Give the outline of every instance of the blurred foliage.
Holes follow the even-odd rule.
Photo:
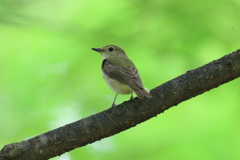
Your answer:
[[[115,94],[108,88],[102,79],[100,69],[101,57],[89,48],[114,44],[122,47],[137,66],[146,87],[151,89],[192,69],[196,68],[233,51],[239,49],[240,25],[239,16],[240,1],[236,0],[188,1],[158,0],[133,0],[111,1],[44,0],[40,1],[18,0],[0,0],[0,75],[1,79],[0,90],[1,123],[0,128],[0,148],[7,144],[24,140],[104,110],[110,107]],[[240,159],[240,134],[239,116],[240,112],[238,99],[240,94],[239,79],[237,79],[209,92],[187,101],[152,119],[120,134],[114,136],[75,150],[53,159],[58,160],[73,160],[82,159],[111,160],[134,159],[143,160],[147,159],[188,160],[211,160]],[[128,100],[130,96],[118,96],[117,103]]]

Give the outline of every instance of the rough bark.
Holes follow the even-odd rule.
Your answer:
[[[145,121],[163,112],[171,107],[175,106],[182,102],[228,82],[240,76],[240,49],[230,54],[196,69],[188,71],[184,74],[157,87],[151,90],[153,98],[149,99],[141,99],[136,98],[123,103],[115,107],[110,108],[104,111],[56,129],[32,138],[18,143],[13,143],[5,146],[0,152],[0,160],[46,160],[74,149],[94,142],[121,132],[135,126],[140,123]]]

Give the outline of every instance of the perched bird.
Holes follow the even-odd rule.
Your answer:
[[[142,81],[139,74],[137,69],[132,61],[128,58],[123,49],[114,45],[108,45],[101,48],[93,48],[91,49],[100,53],[103,59],[102,64],[102,74],[105,81],[110,88],[110,89],[116,93],[116,95],[113,102],[112,107],[115,106],[115,101],[118,94],[131,94],[131,100],[133,97],[133,92],[135,92],[137,96],[141,99],[146,98],[150,98],[152,97],[148,90],[143,86]]]

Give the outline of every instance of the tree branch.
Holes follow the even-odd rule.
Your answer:
[[[135,126],[140,123],[145,121],[184,101],[217,87],[240,76],[240,49],[230,54],[196,69],[188,71],[184,74],[153,89],[151,93],[154,98],[141,100],[137,98],[123,103],[115,107],[110,108],[104,111],[56,129],[19,143],[13,143],[5,146],[0,152],[0,160],[45,160],[57,156],[74,149],[94,142],[121,132]]]

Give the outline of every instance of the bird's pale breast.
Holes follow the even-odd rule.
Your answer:
[[[105,74],[102,72],[103,77],[105,81],[111,90],[118,94],[131,94],[133,92],[132,88],[128,85],[121,83],[117,81],[116,80],[109,77]]]

